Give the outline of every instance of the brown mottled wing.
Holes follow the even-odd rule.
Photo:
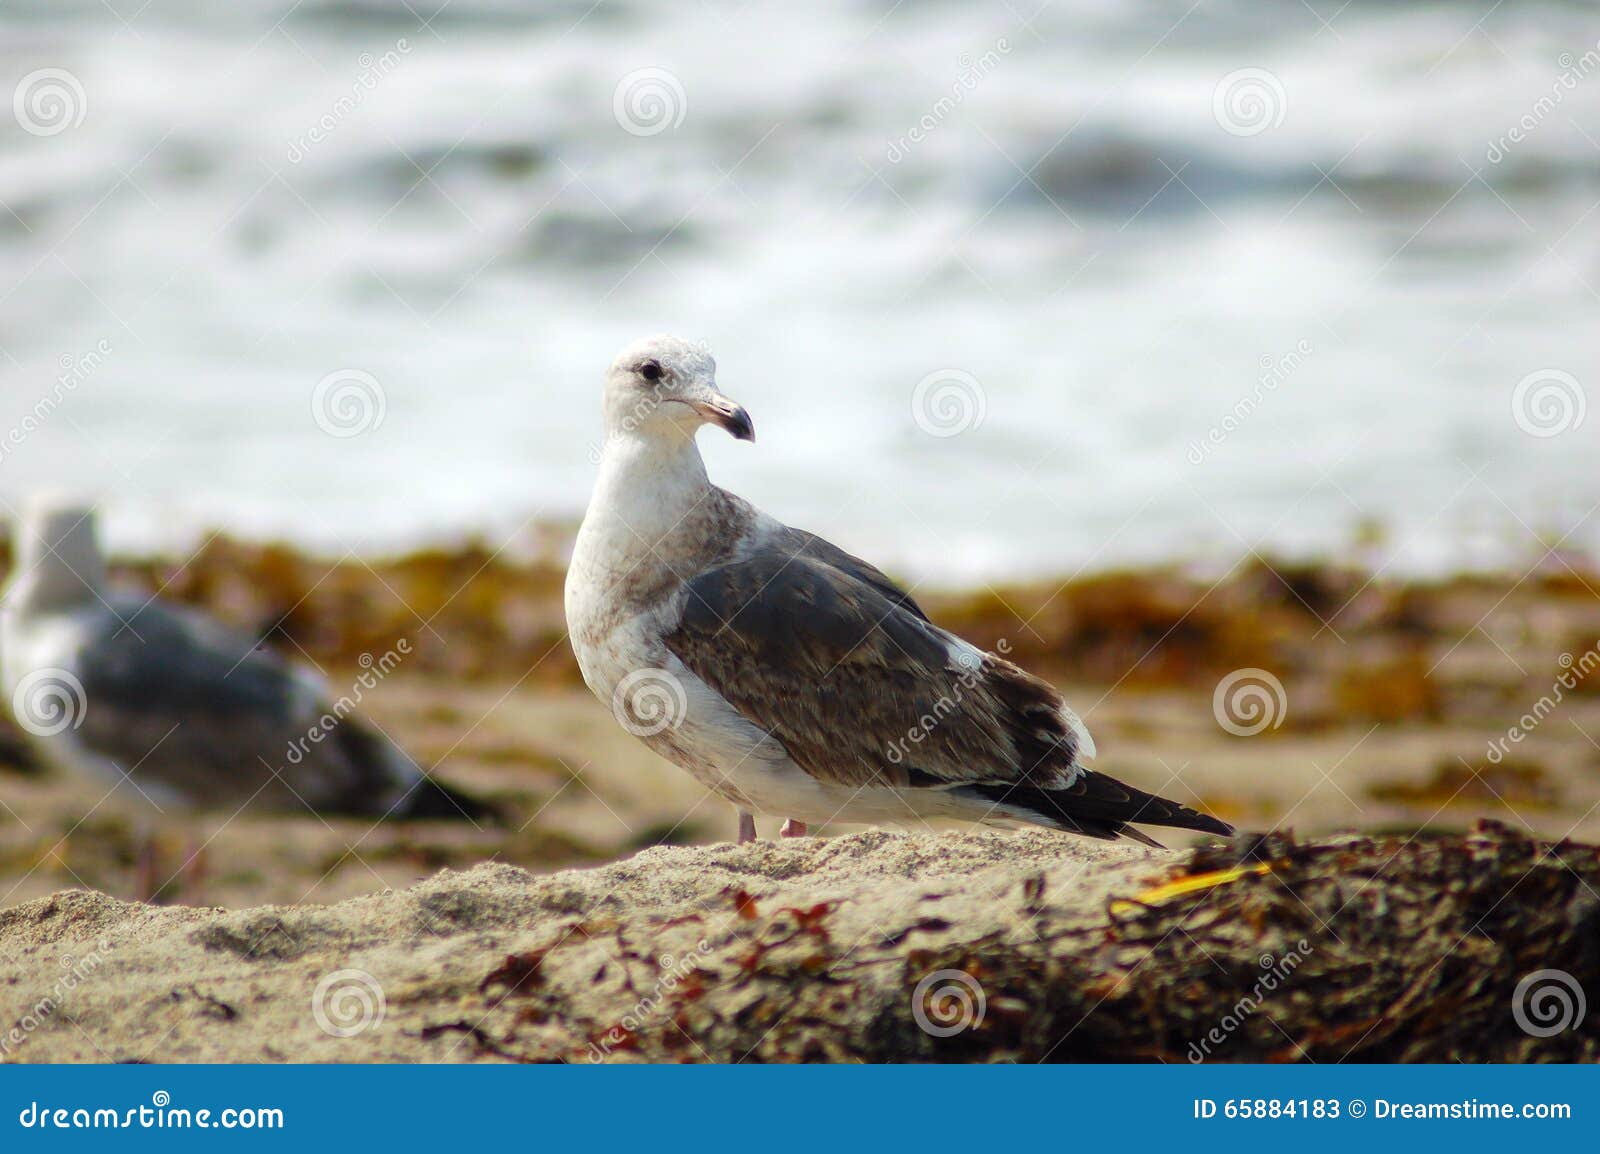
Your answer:
[[[118,594],[102,628],[86,642],[77,659],[87,704],[76,737],[84,747],[114,762],[138,784],[167,787],[200,806],[236,807],[247,802],[259,808],[354,813],[383,812],[382,801],[411,776],[401,755],[350,718],[330,727],[326,740],[314,743],[306,739],[330,703],[316,700],[288,664],[249,639],[191,611]],[[297,744],[298,759],[290,760],[290,749]]]
[[[878,571],[853,572],[833,559],[855,560],[809,535],[784,536],[747,559],[706,571],[688,583],[681,623],[664,641],[687,667],[751,721],[779,739],[795,762],[818,779],[849,785],[942,786],[977,782],[1028,783],[1049,789],[1073,778],[1075,742],[1059,715],[1059,699],[1048,685],[990,654],[964,668],[952,655],[951,636],[936,627]]]

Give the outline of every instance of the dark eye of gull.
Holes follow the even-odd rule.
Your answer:
[[[639,371],[645,380],[653,382],[660,380],[664,374],[662,367],[658,361],[650,360],[643,363]]]

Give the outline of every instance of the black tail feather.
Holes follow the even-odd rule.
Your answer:
[[[456,790],[440,782],[432,776],[424,776],[411,790],[404,801],[397,807],[392,816],[398,819],[422,819],[465,820],[479,824],[504,825],[505,815],[492,804]]]
[[[333,736],[350,777],[340,796],[322,799],[312,807],[315,812],[370,816],[393,820],[422,819],[465,820],[477,824],[508,825],[508,816],[494,805],[453,789],[427,773],[413,781],[420,767],[383,734],[349,716],[339,723]],[[407,782],[404,796],[390,804],[396,785]]]
[[[996,805],[1022,811],[1058,828],[1105,840],[1126,837],[1154,847],[1160,844],[1132,827],[1130,823],[1186,829],[1231,837],[1235,831],[1230,825],[1175,802],[1154,796],[1103,774],[1082,771],[1072,786],[1062,789],[1045,789],[1030,785],[980,784],[964,787],[964,791]]]

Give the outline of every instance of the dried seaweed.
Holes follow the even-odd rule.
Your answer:
[[[1491,822],[1467,835],[1390,838],[1353,836],[1300,842],[1287,835],[1244,837],[1196,851],[1162,883],[1115,898],[1099,922],[1049,904],[1042,882],[1027,878],[1011,892],[1020,927],[960,940],[960,927],[926,916],[857,939],[837,931],[832,902],[760,913],[748,892],[725,893],[731,909],[685,979],[639,993],[649,983],[609,981],[578,994],[556,979],[541,987],[548,1027],[568,1044],[564,1060],[695,1061],[1227,1061],[1523,1061],[1600,1059],[1600,1025],[1591,1017],[1547,1038],[1525,1031],[1512,1009],[1518,982],[1534,971],[1558,969],[1589,990],[1600,988],[1600,856],[1594,847],[1543,843]],[[610,958],[652,959],[663,938],[692,928],[681,918],[621,928],[604,946]],[[938,1008],[928,978],[956,974],[983,1002],[950,1032],[927,1028]],[[517,1053],[516,1023],[490,998],[481,1011],[496,1048]],[[564,933],[547,953],[602,946]],[[549,1060],[550,1033],[522,1056]]]

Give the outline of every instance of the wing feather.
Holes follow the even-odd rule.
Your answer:
[[[380,739],[375,742],[354,717],[344,717],[320,742],[307,739],[331,708],[318,684],[270,651],[200,615],[161,604],[118,599],[119,620],[110,617],[88,637],[76,658],[87,702],[77,740],[90,751],[112,761],[136,781],[165,786],[199,805],[239,805],[251,799],[261,808],[314,809],[323,812],[380,812],[407,782],[403,758]]]
[[[788,530],[748,556],[702,573],[686,584],[680,623],[665,639],[669,650],[748,719],[780,740],[796,763],[821,780],[847,785],[944,786],[976,782],[1025,783],[1052,789],[1075,781],[1078,738],[1063,716],[1064,704],[1052,687],[993,654],[983,654],[931,623],[911,598],[873,567],[810,535]]]

